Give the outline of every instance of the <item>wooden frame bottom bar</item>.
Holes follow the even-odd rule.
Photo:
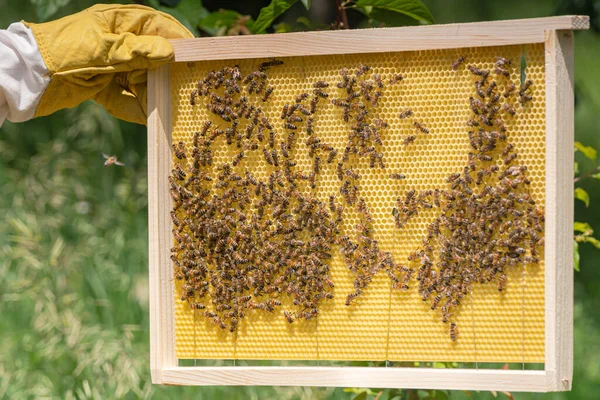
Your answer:
[[[339,367],[173,367],[162,370],[163,384],[176,385],[216,386],[223,385],[246,386],[315,386],[338,387],[374,387],[418,389],[472,390],[546,392],[554,390],[555,374],[549,371],[496,370],[403,368]]]

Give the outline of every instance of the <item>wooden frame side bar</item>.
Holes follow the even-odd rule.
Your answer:
[[[164,383],[174,385],[226,385],[303,386],[354,387],[369,387],[419,389],[478,390],[544,392],[548,383],[546,371],[449,369],[409,368],[335,367],[176,367],[163,370]]]
[[[306,32],[247,36],[199,38],[193,39],[171,39],[175,54],[175,62],[298,56],[349,54],[409,51],[507,45],[534,43],[541,43],[545,41],[545,32],[549,30],[577,30],[589,28],[589,16],[559,16],[553,17],[513,20],[394,28]]]
[[[574,202],[573,198],[574,184],[574,130],[573,31],[548,31],[545,43],[546,103],[546,183],[545,246],[545,370],[555,375],[555,379],[548,382],[548,391],[557,391],[570,390],[572,381],[573,347],[573,225]]]
[[[150,301],[150,358],[152,383],[163,384],[163,372],[165,368],[177,366],[175,354],[174,315],[171,262],[169,251],[171,245],[170,220],[169,216],[170,202],[167,182],[171,165],[171,120],[170,97],[170,65],[148,71],[148,195],[149,231],[149,269]]]

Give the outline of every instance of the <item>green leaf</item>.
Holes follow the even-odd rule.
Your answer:
[[[588,206],[589,208],[589,201],[590,203],[589,195],[585,190],[579,187],[577,188],[575,188],[575,198],[584,202],[587,208]]]
[[[595,162],[597,157],[597,152],[594,148],[589,146],[585,146],[579,142],[575,142],[575,148],[581,152],[582,152],[585,157]]]
[[[294,31],[292,25],[288,23],[283,22],[275,25],[274,26],[274,32],[277,33],[286,33]]]
[[[428,8],[419,0],[358,0],[355,5],[358,7],[367,7],[369,6],[378,9],[383,9],[385,10],[403,14],[423,23],[432,24],[434,23],[434,19]]]
[[[596,179],[600,179],[600,173],[595,174],[591,175],[592,178]]]
[[[34,6],[37,18],[39,19],[39,22],[45,22],[60,9],[65,6],[69,4],[72,0],[30,0],[31,4]]]
[[[242,15],[232,10],[219,10],[219,11],[211,13],[199,21],[198,27],[207,33],[212,36],[221,36],[225,35],[227,31]]]
[[[584,242],[592,244],[595,247],[599,249],[600,249],[600,240],[599,240],[592,236],[587,236],[584,238]]]
[[[366,400],[367,398],[367,392],[365,391],[361,393],[352,398],[352,400]]]
[[[527,50],[525,46],[523,46],[523,53],[521,54],[520,61],[520,82],[521,86],[524,84],[527,78],[526,73],[527,62],[526,59],[527,54]]]
[[[304,16],[297,18],[296,22],[300,24],[305,26],[305,27],[310,29],[312,26],[311,20]]]
[[[574,222],[574,229],[576,232],[580,232],[584,234],[585,235],[589,235],[593,234],[593,228],[587,223],[578,222]]]
[[[410,26],[419,25],[420,22],[404,14],[390,12],[386,10],[382,9],[373,9],[368,15],[372,27],[380,27],[382,22],[386,27]]]
[[[311,5],[311,0],[301,0],[301,2],[304,6],[307,9],[305,10],[309,10]]]
[[[178,12],[187,17],[187,20],[196,28],[202,19],[207,17],[210,13],[207,9],[203,7],[202,1],[198,0],[182,0],[175,8]]]
[[[574,267],[575,271],[579,272],[580,270],[580,262],[579,245],[577,241],[574,241],[574,247],[573,245],[574,251]]]
[[[274,20],[286,11],[293,5],[298,1],[296,0],[271,0],[271,3],[267,7],[262,8],[257,19],[254,23],[250,29],[253,33],[257,34],[264,33],[269,26],[271,26]]]
[[[579,166],[577,162],[575,162],[574,165],[574,173],[575,175],[579,174]],[[597,179],[596,175],[600,176],[600,174],[596,174],[594,175],[591,176]]]

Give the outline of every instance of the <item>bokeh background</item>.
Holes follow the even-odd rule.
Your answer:
[[[506,394],[485,392],[393,391],[318,388],[222,387],[187,388],[151,386],[149,360],[147,249],[147,175],[146,127],[116,120],[91,101],[77,107],[20,124],[5,122],[0,131],[0,399],[134,399],[138,398],[175,399],[185,398],[208,399],[365,399],[369,398],[444,399],[481,399],[508,398]],[[437,23],[445,23],[539,17],[564,14],[583,14],[591,16],[592,29],[575,34],[576,141],[600,149],[600,11],[600,0],[512,0],[492,1],[470,0],[423,0]],[[597,399],[600,389],[600,252],[591,244],[581,242],[579,268],[575,275],[575,310],[574,379],[572,392],[552,394],[511,393],[515,399]],[[232,18],[243,25],[249,15],[255,19],[269,0],[182,0],[136,2],[169,11],[199,35],[226,34]],[[0,30],[19,20],[42,22],[83,10],[95,3],[87,0],[0,0]],[[314,0],[309,12],[298,2],[270,27],[269,32],[328,28],[337,19],[336,0]],[[589,176],[576,184],[589,193],[589,206],[576,200],[575,219],[600,232],[600,181]],[[416,24],[410,18],[371,15],[371,19],[354,10],[347,11],[350,27]],[[126,167],[104,168],[102,153],[116,154]],[[579,152],[576,157],[582,175],[596,167],[596,163]],[[222,8],[237,11],[229,14],[218,11]]]

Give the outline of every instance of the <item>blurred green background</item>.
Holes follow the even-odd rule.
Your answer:
[[[148,322],[146,128],[116,120],[94,103],[87,102],[74,109],[60,111],[51,116],[17,124],[6,122],[0,129],[0,340],[0,399],[89,399],[146,398],[250,399],[265,398],[290,399],[352,399],[358,395],[340,389],[318,388],[213,387],[189,388],[152,386],[150,382]],[[423,0],[437,23],[445,23],[537,17],[565,14],[590,14],[593,29],[575,34],[576,117],[576,141],[600,149],[599,123],[600,101],[600,0],[513,0],[491,1],[469,0]],[[580,244],[580,272],[575,273],[575,328],[574,379],[572,392],[553,394],[512,393],[516,399],[598,399],[600,388],[600,255],[591,244]],[[172,13],[200,36],[241,32],[257,19],[261,8],[269,4],[269,0],[227,1],[210,0],[152,1],[144,3]],[[20,20],[42,22],[82,10],[94,4],[87,0],[0,0],[0,29]],[[314,1],[308,12],[300,1],[275,21],[268,31],[326,29],[338,20],[335,0]],[[577,183],[589,193],[591,205],[576,201],[576,221],[586,222],[600,232],[600,184],[592,178]],[[508,398],[503,393],[469,392],[384,391],[379,398],[479,399]],[[349,27],[416,24],[411,18],[385,13],[367,15],[348,10]],[[102,152],[117,155],[126,167],[103,168]],[[596,166],[578,152],[579,169],[583,174]],[[358,398],[372,398],[381,392],[375,388],[371,393],[359,394]],[[218,12],[221,7],[236,12]]]

